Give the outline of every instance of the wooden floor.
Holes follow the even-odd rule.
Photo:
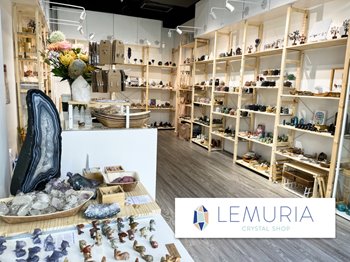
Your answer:
[[[232,157],[219,152],[208,153],[205,149],[175,137],[173,131],[160,131],[158,137],[157,193],[156,198],[162,210],[162,214],[170,226],[174,230],[175,197],[296,197],[290,193],[286,191],[278,184],[274,184],[242,167],[232,164]],[[181,239],[182,243],[196,262],[267,261],[350,261],[350,222],[337,216],[337,239]]]

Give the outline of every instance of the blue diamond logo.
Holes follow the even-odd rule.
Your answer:
[[[208,211],[203,205],[194,210],[194,216],[193,223],[199,230],[203,231],[206,227],[207,226],[209,221],[209,216]]]

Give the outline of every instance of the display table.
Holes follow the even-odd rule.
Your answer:
[[[70,261],[83,261],[83,256],[79,249],[79,240],[86,240],[87,244],[92,245],[96,242],[90,238],[91,220],[85,219],[82,215],[81,211],[77,215],[65,218],[41,221],[19,224],[10,224],[0,221],[0,235],[7,236],[7,241],[4,245],[8,247],[0,257],[0,261],[15,261],[14,251],[17,239],[27,242],[26,249],[34,246],[31,238],[31,234],[35,228],[39,228],[45,233],[41,236],[42,244],[35,245],[42,248],[38,256],[43,259],[52,254],[52,251],[43,251],[43,243],[45,238],[51,234],[56,244],[56,248],[58,251],[62,240],[69,241],[70,246],[67,257]],[[124,222],[123,232],[129,229],[127,218],[131,215],[135,216],[135,221],[139,223],[138,229],[149,225],[150,218],[156,221],[156,231],[149,232],[147,238],[141,237],[140,230],[136,231],[135,238],[139,244],[146,247],[146,254],[150,254],[154,256],[154,261],[160,261],[161,257],[169,253],[166,246],[168,244],[174,244],[181,257],[181,261],[191,262],[193,260],[188,253],[179,240],[175,239],[174,234],[164,219],[160,214],[160,209],[154,200],[146,204],[134,205],[127,205],[121,208],[121,212],[116,216],[123,218]],[[110,245],[110,241],[104,236],[102,240],[102,245],[93,247],[92,253],[93,259],[98,262],[102,260],[102,256],[106,256],[107,261],[114,261],[113,254],[114,250]],[[130,261],[134,261],[138,257],[139,261],[143,261],[138,253],[132,248],[133,242],[125,237],[126,242],[124,244],[117,241],[118,249],[123,252],[128,252],[130,255]],[[126,197],[139,196],[149,196],[143,185],[139,183],[134,191],[126,193]],[[149,238],[152,234],[159,245],[158,249],[153,249],[150,245]],[[114,217],[110,225],[115,232],[113,234],[118,240],[117,228]],[[84,224],[83,234],[78,235],[76,227],[77,224]]]

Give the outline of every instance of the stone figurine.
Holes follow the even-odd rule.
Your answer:
[[[147,255],[142,252],[141,255],[142,258],[147,262],[153,262],[153,256],[151,255]]]
[[[149,240],[152,247],[153,248],[158,248],[158,242],[154,239],[154,235],[152,235]]]
[[[85,232],[81,229],[84,228],[84,224],[79,224],[76,226],[78,233],[78,235],[80,235],[84,233]]]
[[[119,240],[121,243],[125,243],[125,242],[124,238],[128,236],[128,234],[124,232],[122,232],[118,234]]]
[[[147,238],[148,233],[149,231],[148,227],[142,227],[140,230],[140,236],[146,238]]]
[[[124,228],[123,219],[121,218],[117,218],[117,228],[119,233],[122,232],[122,228]]]
[[[138,243],[136,239],[133,244],[133,249],[139,253],[142,253],[146,251],[146,248],[144,246],[138,245]]]
[[[135,238],[134,231],[130,229],[128,230],[127,231],[129,240],[135,240],[133,239]]]
[[[156,224],[154,219],[151,219],[149,223],[149,230],[150,232],[155,231],[156,231],[155,226]]]
[[[331,29],[332,39],[337,39],[337,35],[339,32],[339,27],[335,26],[334,25]]]
[[[344,38],[348,36],[349,27],[350,21],[350,19],[347,19],[343,21],[344,33],[341,37]]]
[[[123,252],[119,251],[116,249],[114,249],[114,258],[117,260],[129,260],[130,256],[131,255],[127,252]]]
[[[27,93],[26,101],[28,110],[28,115],[27,134],[21,150],[18,159],[11,181],[10,191],[12,195],[16,195],[18,191],[26,193],[36,190],[43,190],[47,182],[52,179],[60,176],[61,150],[61,131],[60,118],[56,107],[50,98],[40,90],[36,89],[30,89]]]

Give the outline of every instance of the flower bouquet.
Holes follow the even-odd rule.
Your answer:
[[[48,44],[46,49],[42,54],[45,63],[51,66],[51,71],[54,76],[61,77],[61,81],[67,80],[69,83],[71,88],[72,98],[74,100],[84,102],[89,102],[86,100],[90,100],[90,97],[74,97],[74,92],[73,88],[76,86],[88,88],[88,90],[82,90],[86,95],[90,96],[91,90],[90,86],[92,73],[95,69],[94,65],[89,64],[89,57],[87,53],[81,48],[73,48],[71,44],[65,40],[65,35],[59,31],[55,31],[50,34],[48,41]]]

